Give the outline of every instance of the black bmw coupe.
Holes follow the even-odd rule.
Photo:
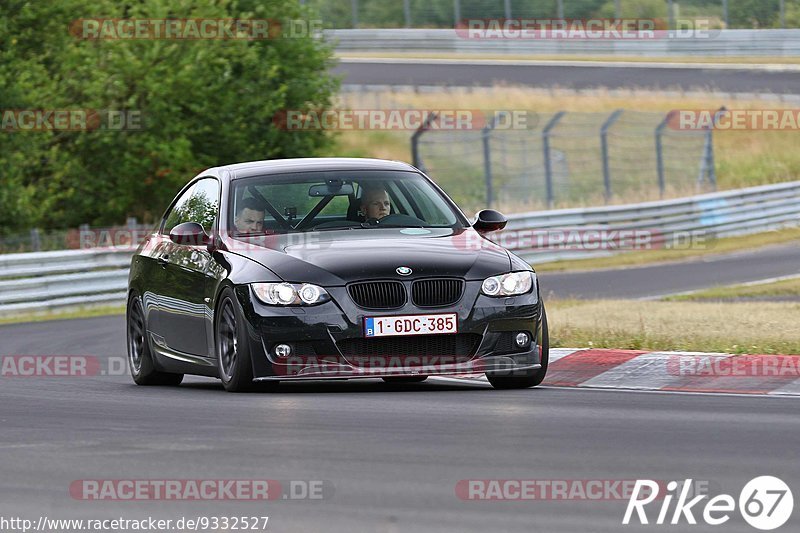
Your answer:
[[[322,158],[260,161],[207,169],[187,184],[177,195],[153,233],[147,237],[132,258],[127,305],[127,346],[132,377],[138,385],[179,385],[185,373],[220,378],[227,391],[275,388],[280,381],[376,378],[391,382],[418,382],[432,376],[485,373],[494,388],[524,388],[541,384],[548,366],[548,333],[546,316],[534,270],[527,263],[484,236],[504,228],[507,219],[494,210],[481,211],[472,225],[452,200],[426,175],[409,164],[373,159]]]

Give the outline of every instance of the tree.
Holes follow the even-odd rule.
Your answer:
[[[729,12],[730,24],[732,28],[770,28],[779,25],[779,0],[736,0],[729,3]]]
[[[56,4],[14,1],[0,5],[0,109],[82,109],[122,111],[143,116],[143,127],[138,130],[100,128],[93,131],[7,133],[0,138],[0,168],[4,168],[0,189],[0,221],[5,232],[35,224],[47,227],[121,223],[128,215],[149,221],[160,215],[179,187],[203,168],[240,161],[313,155],[332,142],[326,132],[293,132],[277,129],[272,118],[283,110],[327,107],[339,83],[328,74],[332,55],[329,45],[301,32],[258,40],[84,40],[66,32],[73,20],[96,17],[131,19],[308,19],[310,15],[296,0],[241,1],[141,0],[125,3],[108,0],[66,0]],[[106,125],[107,114],[100,112],[101,126]]]

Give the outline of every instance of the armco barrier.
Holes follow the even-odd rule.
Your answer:
[[[800,225],[800,181],[790,182],[714,193],[679,199],[615,206],[545,211],[510,215],[505,235],[551,231],[556,233],[574,230],[585,233],[590,230],[606,234],[625,231],[645,231],[650,235],[653,247],[668,246],[680,235],[698,233],[705,237],[719,237],[761,232],[791,225]],[[125,300],[130,250],[94,249],[84,250],[0,255],[0,314],[4,315],[86,304],[122,304]],[[561,242],[553,242],[543,248],[533,248],[522,239],[515,239],[509,248],[535,264],[559,259],[582,258],[611,254],[618,252],[601,240],[592,243],[598,246],[577,247]]]
[[[800,29],[725,30],[713,32],[706,38],[670,38],[630,40],[510,39],[469,39],[461,36],[453,29],[340,29],[324,31],[325,38],[333,42],[338,52],[390,52],[459,53],[555,55],[642,56],[648,57],[691,56],[718,57],[795,57],[800,55]]]

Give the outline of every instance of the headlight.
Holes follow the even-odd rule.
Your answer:
[[[500,297],[520,295],[530,292],[532,288],[536,290],[536,277],[535,273],[528,271],[522,272],[514,272],[485,279],[481,289],[482,293],[491,297]]]
[[[280,305],[284,306],[297,305],[314,305],[328,301],[330,297],[326,290],[321,287],[310,284],[304,284],[300,285],[287,283],[253,283],[251,286],[254,293],[259,300],[264,303],[270,305]]]

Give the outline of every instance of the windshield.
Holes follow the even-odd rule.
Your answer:
[[[275,175],[235,180],[233,186],[231,217],[228,224],[234,235],[256,235],[315,231],[354,230],[364,231],[379,227],[424,228],[463,228],[467,223],[442,194],[418,173],[397,171],[337,171],[333,172],[309,172]]]

